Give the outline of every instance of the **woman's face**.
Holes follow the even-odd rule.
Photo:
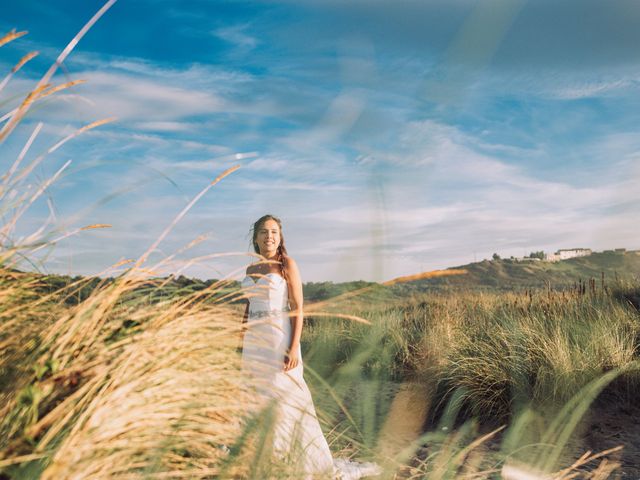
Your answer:
[[[259,228],[256,239],[260,252],[260,254],[268,258],[274,256],[280,243],[280,229],[276,221],[268,219]]]

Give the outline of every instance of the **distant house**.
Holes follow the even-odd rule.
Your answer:
[[[579,257],[588,256],[592,254],[592,250],[587,248],[575,248],[573,249],[561,249],[553,254],[545,254],[545,260],[547,261],[554,262],[567,259]]]

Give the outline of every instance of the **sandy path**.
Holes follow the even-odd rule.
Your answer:
[[[398,459],[402,452],[424,433],[423,429],[430,407],[430,388],[423,383],[415,383],[405,382],[399,388],[393,400],[379,438],[378,445],[378,452],[381,458],[394,458],[401,461],[405,461],[415,454],[415,450],[410,449]]]
[[[575,438],[581,452],[587,451],[600,452],[624,444],[622,453],[609,456],[610,459],[621,463],[621,468],[614,473],[615,478],[640,479],[640,402],[622,402],[606,397],[598,400],[592,407],[583,430],[582,439]],[[406,464],[418,453],[420,447],[408,448],[422,435],[431,404],[431,389],[425,384],[406,382],[400,385],[393,399],[379,438],[377,450],[380,458],[387,458],[392,465],[399,461]],[[487,442],[488,455],[492,450],[495,454],[500,448],[500,434],[495,439]],[[587,465],[587,470],[595,467],[597,463]]]

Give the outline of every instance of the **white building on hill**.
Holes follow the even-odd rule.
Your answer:
[[[554,262],[567,259],[579,257],[588,256],[592,254],[592,250],[587,248],[575,248],[573,249],[561,249],[553,254],[545,254],[545,260],[547,261]]]

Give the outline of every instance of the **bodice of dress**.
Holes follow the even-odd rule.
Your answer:
[[[288,310],[288,290],[286,280],[278,273],[274,272],[270,272],[254,280],[254,278],[249,276],[245,276],[241,283],[241,287],[249,300],[249,313],[250,317],[261,312],[278,312]]]

